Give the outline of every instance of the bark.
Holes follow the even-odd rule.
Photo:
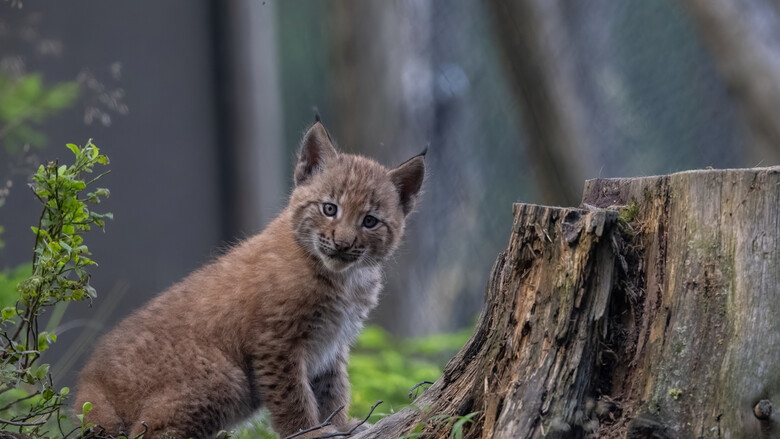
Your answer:
[[[760,169],[686,172],[660,177],[588,180],[581,209],[515,204],[514,222],[508,248],[495,263],[487,289],[485,305],[472,338],[446,368],[442,377],[409,407],[377,423],[357,438],[396,438],[415,431],[429,434],[422,437],[448,438],[452,428],[442,421],[478,412],[464,430],[464,438],[602,437],[611,438],[767,438],[779,436],[778,415],[767,411],[767,404],[780,402],[780,290],[780,167]]]
[[[689,12],[697,26],[700,34],[735,99],[741,107],[745,121],[754,141],[754,156],[777,161],[780,157],[780,8],[775,0],[679,0]]]

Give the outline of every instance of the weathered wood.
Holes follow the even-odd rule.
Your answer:
[[[486,302],[473,337],[446,368],[443,377],[415,401],[415,409],[406,409],[382,421],[357,438],[395,438],[412,431],[420,423],[424,424],[423,432],[446,438],[450,430],[439,425],[438,415],[460,416],[479,411],[474,423],[466,429],[469,437],[536,437],[554,430],[587,428],[589,400],[597,384],[579,378],[595,376],[601,352],[601,335],[606,328],[606,316],[614,266],[609,237],[617,217],[617,212],[580,210],[517,204],[509,248],[500,255],[493,268],[486,295]]]
[[[635,413],[651,413],[675,436],[683,438],[738,438],[780,437],[777,413],[764,421],[758,420],[752,411],[760,399],[780,404],[780,167],[760,169],[686,172],[660,177],[590,180],[586,184],[583,202],[597,206],[628,205],[635,235],[632,241],[634,267],[627,267],[627,272],[637,274],[630,282],[641,297],[634,314],[638,317],[634,331],[635,347],[627,345],[631,360],[629,368],[613,377],[613,394],[619,394]]]
[[[768,407],[780,402],[780,167],[762,169],[688,172],[658,177],[590,180],[586,184],[583,210],[517,204],[509,248],[496,260],[488,286],[484,308],[472,338],[446,368],[443,376],[408,408],[379,422],[356,438],[396,438],[421,429],[426,437],[445,438],[451,431],[441,423],[443,417],[456,417],[479,411],[463,433],[468,438],[602,437],[614,438],[778,438],[778,415]]]

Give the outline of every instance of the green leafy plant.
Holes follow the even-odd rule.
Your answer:
[[[80,428],[82,437],[86,435],[88,429],[94,425],[85,421],[85,417],[88,413],[92,411],[93,407],[92,402],[85,402],[82,407],[82,412],[76,416],[80,423]]]
[[[42,428],[52,418],[59,422],[65,417],[59,412],[69,392],[69,388],[55,389],[48,364],[40,364],[41,355],[57,340],[56,333],[39,330],[39,319],[46,309],[61,303],[95,298],[96,292],[89,283],[88,267],[95,264],[82,236],[94,226],[104,227],[106,219],[112,219],[111,213],[100,213],[90,210],[88,204],[96,204],[110,194],[106,188],[87,189],[104,174],[87,179],[97,165],[106,165],[108,160],[90,140],[84,147],[68,144],[75,157],[73,165],[61,165],[55,161],[40,166],[33,176],[31,188],[43,207],[37,225],[31,228],[35,236],[30,274],[15,285],[16,299],[14,305],[3,307],[0,316],[0,407],[0,429],[16,428],[32,436],[43,436]],[[11,279],[19,280],[19,272],[0,278],[0,286],[8,288]],[[4,292],[0,297],[5,297],[10,293]]]

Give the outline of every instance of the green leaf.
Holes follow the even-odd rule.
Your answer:
[[[49,347],[50,340],[47,336],[49,335],[46,331],[42,332],[38,335],[38,343],[37,343],[39,352],[43,352],[46,351]]]
[[[56,393],[52,387],[48,386],[44,389],[44,390],[41,395],[43,400],[45,401],[49,401]]]
[[[66,144],[66,147],[72,151],[76,157],[79,157],[81,155],[81,151],[79,147],[76,145],[71,143],[67,143],[69,144]]]
[[[463,429],[466,423],[473,423],[473,417],[477,415],[480,412],[474,412],[467,415],[458,418],[457,422],[454,423],[451,432],[450,437],[456,439],[462,439],[463,435]]]
[[[84,403],[82,407],[82,414],[85,415],[92,411],[93,407],[92,403],[87,401],[87,402]]]
[[[17,311],[16,307],[6,307],[2,309],[2,317],[5,321],[6,320],[10,319],[17,315],[18,311]]]
[[[49,372],[50,366],[49,364],[42,364],[36,368],[32,374],[36,380],[40,381],[46,378]]]

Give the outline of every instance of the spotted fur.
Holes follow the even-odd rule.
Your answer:
[[[349,384],[346,370],[349,348],[377,301],[382,282],[381,263],[395,250],[403,234],[406,215],[412,210],[423,179],[424,161],[420,155],[390,171],[366,157],[337,153],[319,121],[305,135],[294,174],[296,186],[284,211],[260,234],[245,241],[220,258],[188,276],[126,319],[101,340],[80,376],[75,403],[77,412],[85,401],[93,402],[94,410],[86,418],[115,436],[122,433],[134,436],[148,426],[147,439],[164,437],[206,438],[245,419],[262,407],[269,408],[273,427],[283,437],[318,423],[340,406],[349,404]],[[333,431],[347,426],[346,408],[335,417]],[[325,215],[324,203],[336,205],[335,215]]]

